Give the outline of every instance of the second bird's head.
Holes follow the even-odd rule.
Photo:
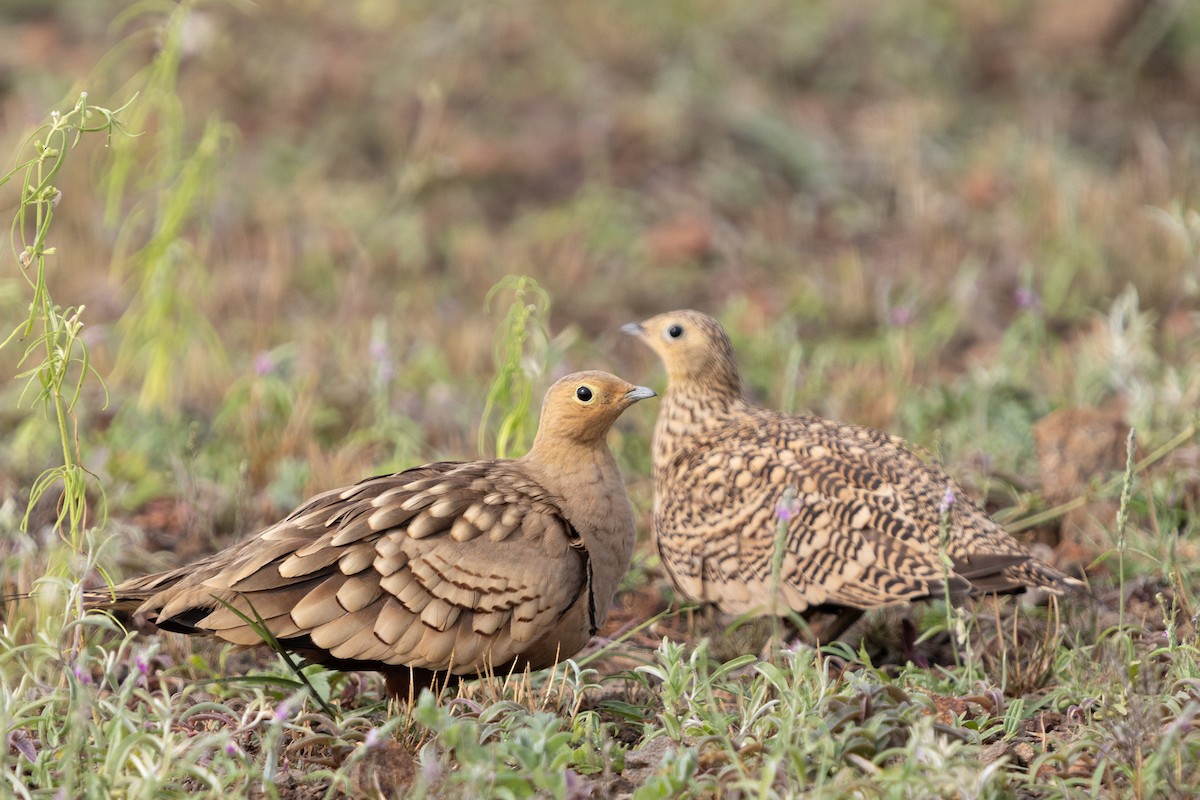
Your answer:
[[[550,387],[543,402],[537,438],[548,440],[566,440],[587,444],[603,441],[612,424],[626,408],[639,401],[656,395],[655,391],[643,386],[637,386],[609,373],[601,371],[583,371],[564,376]]]
[[[640,339],[658,355],[665,366],[669,381],[673,384],[693,383],[740,393],[741,382],[732,345],[726,331],[716,319],[700,312],[691,310],[678,310],[657,315],[641,322],[624,325],[621,330]]]

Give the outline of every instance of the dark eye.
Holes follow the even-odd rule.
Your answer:
[[[576,391],[576,396],[581,402],[588,403],[593,399],[593,392],[588,386],[579,386]]]
[[[677,339],[683,335],[683,327],[678,324],[673,324],[668,328],[667,333],[670,338]]]

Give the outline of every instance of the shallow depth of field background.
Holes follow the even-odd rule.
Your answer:
[[[1033,514],[1086,495],[1069,515],[1044,515],[1020,534],[1066,570],[1087,567],[1099,599],[1072,634],[1075,647],[1128,611],[1144,634],[1194,642],[1200,454],[1194,435],[1200,379],[1200,9],[1176,0],[877,2],[536,2],[203,2],[178,19],[178,68],[149,79],[171,6],[88,0],[16,0],[0,11],[0,151],[11,165],[30,130],[87,91],[90,103],[115,108],[141,92],[126,114],[138,138],[86,136],[60,177],[48,281],[57,304],[82,306],[92,364],[108,389],[91,380],[77,410],[82,458],[108,508],[97,538],[99,564],[117,577],[179,564],[269,523],[316,490],[433,460],[493,454],[495,418],[479,430],[513,284],[488,292],[509,275],[530,276],[547,294],[528,293],[543,327],[525,344],[535,403],[557,375],[599,367],[662,390],[661,366],[617,329],[663,310],[692,307],[718,315],[731,330],[751,395],[769,405],[884,428],[925,446],[1014,530]],[[0,534],[6,590],[28,590],[55,544],[53,495],[33,510],[28,536],[18,530],[33,481],[61,452],[57,430],[22,391],[19,342],[0,351]],[[649,441],[657,406],[651,400],[628,411],[611,438],[630,487],[642,539],[620,625],[665,608],[670,596],[649,543]],[[997,791],[1080,792],[1089,780],[1116,796],[1144,793],[1148,785],[1110,765],[1128,755],[1085,712],[1070,718],[1063,743],[1096,737],[1084,769],[1049,771],[1010,752]],[[1137,457],[1159,454],[1133,487],[1122,575],[1117,566],[1117,502],[1127,429],[1137,429]],[[4,252],[0,293],[4,335],[26,315],[30,297],[17,260]],[[1198,711],[1194,688],[1169,716],[1134,725],[1138,752],[1155,752],[1170,721]],[[1182,760],[1154,785],[1170,794],[1197,772],[1195,738],[1170,740]],[[1075,706],[1115,685],[1113,674],[1077,675]],[[1026,689],[1031,710],[1062,677],[1050,671]],[[702,795],[731,763],[698,761]],[[17,183],[0,187],[5,225],[20,198]],[[1014,741],[1032,710],[982,746]],[[655,727],[652,707],[645,728],[620,740],[631,749]],[[1038,423],[1063,408],[1076,415]]]

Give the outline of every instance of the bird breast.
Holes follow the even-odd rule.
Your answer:
[[[605,446],[602,452],[583,452],[572,458],[560,460],[553,468],[534,467],[540,471],[539,480],[553,496],[559,498],[565,516],[579,534],[589,557],[596,624],[601,625],[608,614],[621,579],[629,568],[636,537],[633,511],[614,458]]]

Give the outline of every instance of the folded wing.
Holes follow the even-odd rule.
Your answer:
[[[317,661],[340,665],[401,665],[466,674],[510,661],[553,632],[568,612],[586,614],[588,603],[588,553],[554,499],[509,461],[460,464],[443,463],[364,481],[352,487],[319,495],[256,537],[186,569],[129,582],[116,588],[117,598],[141,600],[139,611],[152,615],[160,628],[190,633],[209,631],[228,641],[249,645],[261,643],[261,636],[246,619],[258,621],[285,646]],[[592,634],[585,619],[581,623],[583,641]]]

